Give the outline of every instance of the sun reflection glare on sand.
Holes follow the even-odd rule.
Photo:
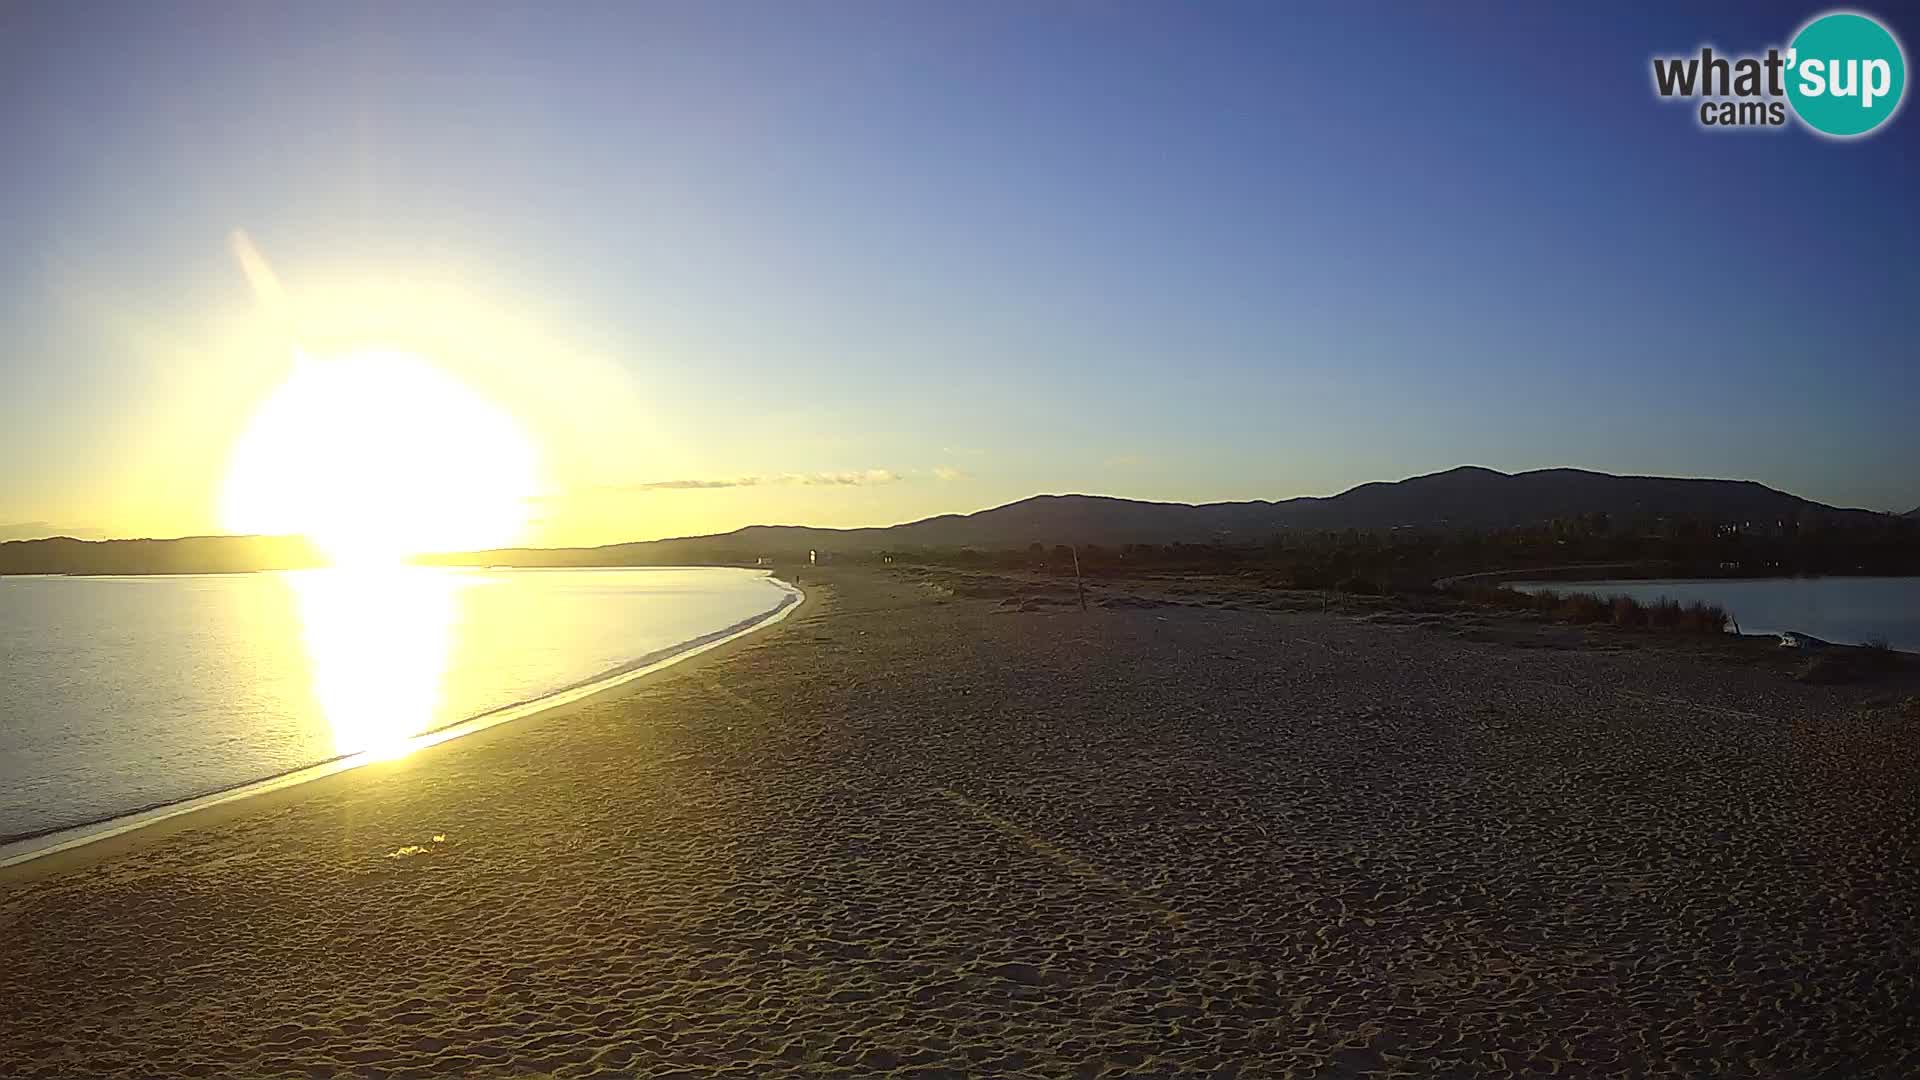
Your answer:
[[[336,754],[391,758],[407,753],[409,737],[431,727],[438,711],[455,628],[458,582],[451,572],[408,566],[380,566],[301,571],[286,575],[296,595],[316,703],[332,731]]]

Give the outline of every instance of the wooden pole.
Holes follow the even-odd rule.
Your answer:
[[[1088,611],[1077,553],[1077,545],[1070,547],[1076,578],[1076,585],[1080,605],[1083,612]]]

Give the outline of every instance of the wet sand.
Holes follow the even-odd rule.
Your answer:
[[[1041,1076],[1920,1075],[1919,716],[1873,688],[1818,686],[1654,652],[1530,649],[1338,615],[1212,607],[1013,608],[894,578],[846,572],[807,577],[814,600],[782,625],[606,698],[431,749],[411,758],[237,803],[0,874],[0,1076]]]

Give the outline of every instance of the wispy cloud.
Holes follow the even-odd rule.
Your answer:
[[[753,475],[722,479],[681,479],[623,484],[604,485],[605,490],[627,492],[702,490],[765,486],[868,486],[894,483],[903,479],[899,473],[888,469],[869,469],[853,471],[802,473],[787,473],[763,476]]]
[[[617,485],[620,489],[641,491],[656,490],[697,490],[752,486],[760,482],[758,477],[744,477],[730,480],[673,480],[624,485]]]
[[[800,474],[786,474],[778,482],[815,486],[858,486],[893,483],[903,479],[897,472],[885,469],[871,469],[863,471],[849,472]]]
[[[935,467],[932,471],[935,478],[943,482],[961,479],[967,475],[963,470],[947,465],[941,465]]]

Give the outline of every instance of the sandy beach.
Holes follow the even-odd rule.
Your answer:
[[[1652,651],[1521,647],[1375,619],[1208,604],[1012,605],[892,574],[808,573],[809,603],[783,624],[605,697],[421,752],[0,872],[0,1076],[1298,1076],[1909,1076],[1920,1074],[1919,717],[1885,688],[1816,685]]]

